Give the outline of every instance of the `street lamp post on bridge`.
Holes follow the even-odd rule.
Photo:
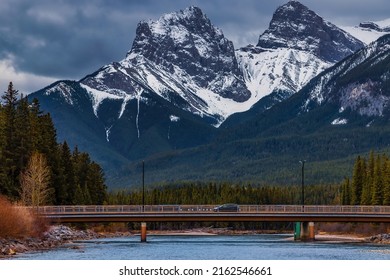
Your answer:
[[[142,212],[145,212],[145,164],[143,160],[142,165]],[[146,242],[147,231],[147,227],[146,222],[141,222],[141,242]]]
[[[301,175],[302,182],[301,187],[302,187],[301,190],[301,202],[303,210],[304,211],[305,200],[304,185],[304,167],[306,160],[302,160],[300,161],[299,161],[302,166]]]
[[[145,179],[145,165],[143,160],[142,165],[142,212],[144,212],[145,208],[145,187],[144,183]]]

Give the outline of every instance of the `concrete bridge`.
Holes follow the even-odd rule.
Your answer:
[[[239,205],[237,211],[220,211],[215,209],[216,205],[118,205],[96,206],[76,205],[78,206],[46,206],[36,209],[39,214],[49,219],[54,223],[121,222],[141,222],[141,241],[146,241],[146,222],[250,222],[295,222],[295,238],[301,240],[314,239],[314,222],[362,222],[367,223],[390,222],[390,206],[377,206],[305,205]]]

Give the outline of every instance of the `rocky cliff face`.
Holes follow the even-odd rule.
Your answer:
[[[112,98],[127,100],[141,96],[143,90],[149,90],[180,108],[195,114],[212,118],[214,125],[218,125],[231,114],[235,112],[234,105],[244,103],[249,99],[251,94],[247,89],[241,72],[238,66],[234,51],[233,43],[224,37],[222,31],[212,25],[210,21],[198,7],[191,7],[186,10],[165,15],[156,21],[143,21],[138,25],[134,42],[132,47],[125,59],[120,62],[109,65],[83,80],[82,84],[88,86],[91,93],[94,89],[112,94]],[[99,93],[97,99],[104,97],[104,93]]]
[[[251,92],[255,103],[265,97],[267,102],[260,108],[256,110],[265,110],[282,101],[298,91],[313,78],[337,62],[364,46],[364,44],[347,33],[321,17],[297,1],[290,1],[284,5],[278,8],[275,12],[268,28],[259,38],[257,46],[249,46],[237,50],[236,54],[248,88]]]
[[[365,45],[360,41],[331,23],[325,20],[314,12],[309,9],[298,1],[289,1],[288,3],[278,8],[274,14],[269,27],[260,37],[257,46],[263,48],[268,48],[272,49],[281,48],[289,48],[297,50],[302,50],[310,53],[325,61],[334,63],[339,61],[349,55],[362,48]]]
[[[348,123],[348,118],[349,112],[354,112],[361,116],[372,117],[372,120],[379,118],[389,119],[390,113],[389,107],[390,97],[390,71],[389,67],[390,59],[390,35],[386,35],[339,63],[314,79],[310,83],[303,91],[307,95],[307,99],[302,105],[303,113],[328,103],[338,105],[339,120],[344,120],[342,124]]]

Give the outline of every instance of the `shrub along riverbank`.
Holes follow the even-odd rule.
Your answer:
[[[17,207],[17,206],[12,204],[4,197],[0,195],[0,238],[21,238],[29,236],[30,237],[38,237],[42,234],[47,230],[47,225],[44,220],[36,216],[31,212],[24,208]]]
[[[38,217],[33,213],[25,209],[12,204],[4,197],[0,197],[0,257],[14,255],[18,253],[41,250],[52,248],[73,240],[82,240],[86,239],[99,238],[101,235],[91,230],[75,230],[65,226],[51,226],[43,219]]]

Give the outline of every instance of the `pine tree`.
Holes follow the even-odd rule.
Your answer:
[[[15,126],[16,110],[18,91],[14,89],[12,82],[10,82],[8,88],[8,89],[2,97],[4,101],[3,112],[3,118],[4,125],[2,130],[3,134],[4,140],[2,151],[2,173],[0,185],[1,185],[0,189],[2,194],[5,194],[6,196],[14,198],[18,196],[18,183],[17,176],[19,175],[17,172],[18,164],[17,159],[15,159],[16,142],[15,135]]]
[[[70,149],[66,141],[61,145],[61,158],[60,156],[61,164],[61,168],[63,172],[63,181],[62,179],[63,184],[61,188],[62,189],[58,189],[58,201],[62,204],[69,205],[73,205],[74,203],[76,188],[76,184],[74,168]]]
[[[349,178],[346,178],[344,181],[343,185],[342,183],[342,196],[341,201],[342,205],[350,205],[351,203],[351,198],[350,200],[351,193],[350,186],[350,182]]]
[[[4,110],[0,102],[0,194],[7,194],[7,191],[5,187],[6,186],[5,182],[7,181],[7,176],[5,162],[6,159],[5,154],[6,141],[5,128],[5,122],[6,124]]]
[[[74,204],[77,205],[85,205],[85,200],[83,191],[80,185],[78,184],[77,184],[75,192]]]
[[[378,155],[375,162],[374,171],[373,183],[372,196],[372,205],[382,205],[383,203],[383,184],[382,171],[382,167],[381,163],[380,156]]]
[[[383,205],[390,205],[390,161],[388,157],[384,156],[383,157],[382,167],[383,185]]]
[[[29,134],[32,151],[33,150],[41,150],[41,145],[44,141],[41,129],[41,123],[42,113],[40,110],[40,105],[38,99],[34,98],[30,106],[29,105],[30,113],[29,121],[30,131],[30,136]],[[55,133],[54,136],[55,138]]]
[[[17,171],[18,175],[25,166],[26,166],[30,156],[32,152],[32,147],[31,142],[32,144],[30,121],[30,113],[29,106],[27,98],[22,97],[20,100],[16,109],[15,120],[15,149],[14,154],[15,160],[18,164],[17,165]]]
[[[365,172],[366,174],[365,165],[365,161],[359,155],[355,163],[354,168],[352,181],[351,188],[352,193],[351,194],[351,204],[354,205],[360,205],[363,186],[365,179]]]
[[[84,203],[85,205],[98,204],[104,204],[102,203],[92,203],[92,200],[89,189],[87,185],[85,185],[83,189]]]

